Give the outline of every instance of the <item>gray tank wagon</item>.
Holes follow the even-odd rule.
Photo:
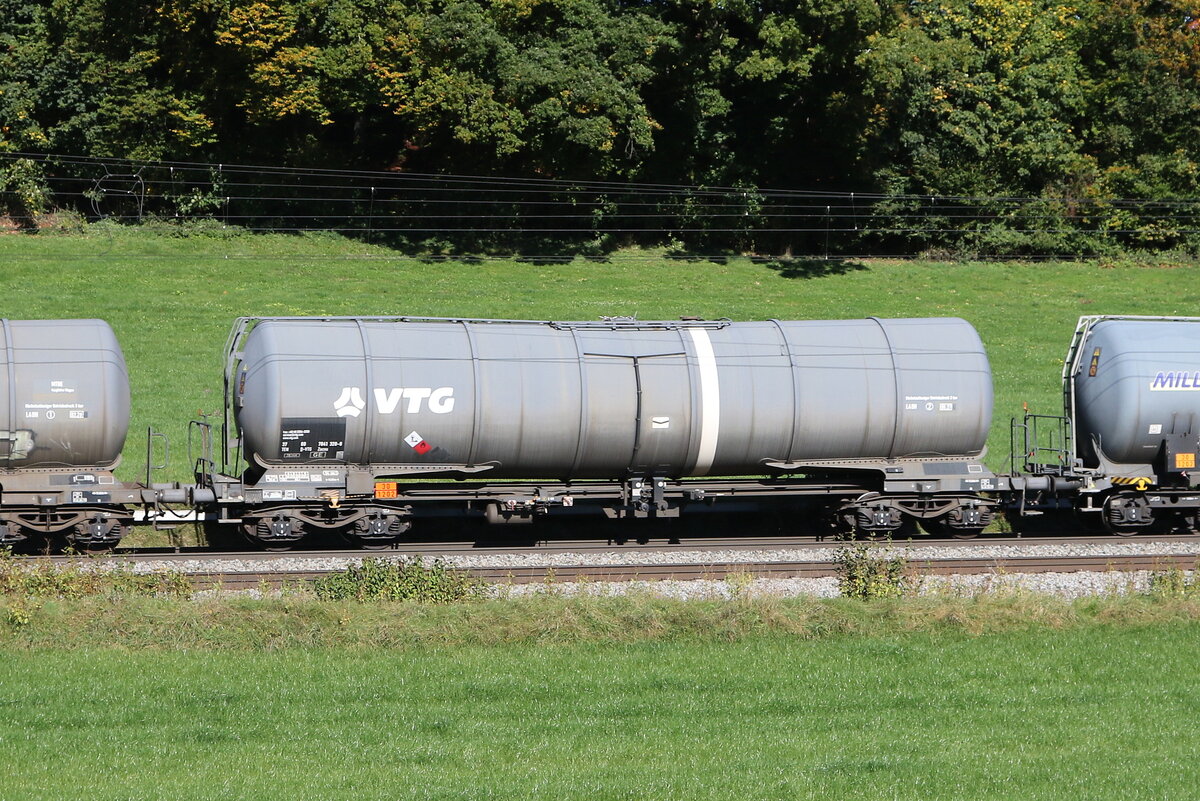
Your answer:
[[[0,324],[0,544],[17,543],[31,536],[65,533],[70,540],[85,547],[112,545],[123,535],[132,518],[121,504],[140,499],[140,493],[116,481],[111,471],[118,465],[129,425],[130,394],[128,377],[122,351],[109,324],[100,320],[4,320]]]
[[[494,522],[526,522],[537,514],[598,508],[610,517],[671,517],[685,507],[735,497],[822,498],[846,524],[869,532],[892,531],[911,518],[972,534],[989,521],[995,503],[979,494],[999,487],[981,461],[992,415],[990,367],[977,332],[962,319],[731,322],[727,320],[646,322],[618,319],[586,323],[405,318],[244,318],[231,333],[226,375],[234,466],[243,456],[249,468],[235,478],[228,466],[212,482],[227,519],[242,521],[249,535],[267,543],[287,543],[316,528],[340,529],[365,542],[390,542],[439,502],[478,511]],[[434,477],[474,478],[470,485],[429,482]]]
[[[1200,325],[1195,321],[1102,318],[1090,325],[1081,341],[1078,364],[1070,381],[1076,418],[1079,455],[1086,467],[1101,468],[1115,476],[1145,476],[1155,472],[1157,463],[1167,470],[1177,469],[1173,460],[1162,461],[1175,439],[1184,438],[1187,452],[1193,452],[1200,421]]]
[[[1200,318],[1116,316],[1081,316],[1066,357],[1062,376],[1064,415],[1050,419],[1053,447],[1026,444],[1026,452],[1033,457],[1023,468],[1022,473],[1055,477],[1057,484],[1073,492],[1071,503],[1083,517],[1118,534],[1137,534],[1157,523],[1195,531],[1200,513],[1200,472],[1197,468],[1200,443]],[[1033,429],[1027,416],[1026,430]]]

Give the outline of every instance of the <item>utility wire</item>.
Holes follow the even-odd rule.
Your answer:
[[[670,244],[676,250],[799,252],[827,257],[910,255],[941,244],[999,257],[1010,245],[989,244],[992,234],[1056,241],[1059,254],[1029,246],[1034,255],[1073,256],[1096,245],[1062,245],[1079,236],[1115,246],[1188,243],[1193,249],[1200,226],[1200,199],[1166,199],[913,195],[554,179],[475,175],[429,174],[193,162],[145,162],[64,154],[4,153],[0,164],[26,158],[40,163],[55,206],[77,209],[90,219],[126,223],[156,219],[182,222],[207,220],[253,232],[294,233],[324,231],[400,244],[409,249],[523,250],[531,237],[560,238],[563,257],[572,255],[591,238],[621,237],[603,246]],[[428,237],[447,237],[454,242],[423,242]]]

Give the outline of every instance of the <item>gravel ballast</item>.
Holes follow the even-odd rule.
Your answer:
[[[687,550],[634,548],[608,551],[454,553],[440,557],[447,566],[464,569],[527,569],[640,565],[699,565],[829,561],[835,548],[781,548],[745,550]],[[499,598],[552,593],[564,596],[647,593],[674,598],[727,598],[757,596],[793,597],[798,596],[837,597],[837,578],[754,578],[740,576],[728,579],[597,581],[538,583],[494,583],[490,593]],[[1019,558],[1114,558],[1144,556],[1200,556],[1200,541],[1129,541],[1116,539],[1103,542],[1022,545],[974,543],[959,545],[892,544],[871,546],[880,557],[901,556],[914,564],[961,559],[1000,560]],[[971,595],[992,591],[1026,591],[1069,597],[1146,591],[1150,581],[1151,571],[1089,571],[1050,573],[1008,573],[999,571],[988,574],[924,576],[920,582],[919,594]],[[390,552],[368,553],[361,557],[335,556],[311,552],[264,558],[220,559],[102,560],[93,564],[119,566],[138,572],[175,570],[186,573],[245,573],[343,570],[367,558],[386,559],[414,558]]]
[[[770,562],[824,562],[832,558],[836,548],[783,548],[744,550],[679,550],[633,549],[602,551],[457,553],[441,556],[441,561],[452,567],[466,569],[501,569],[659,565],[750,564]],[[955,545],[872,545],[873,552],[880,557],[902,556],[912,562],[967,559],[1000,560],[1024,557],[1055,558],[1161,556],[1200,556],[1200,540],[1144,542],[1115,539],[1104,543],[1004,545],[973,544]],[[174,569],[189,573],[213,572],[232,573],[275,571],[324,571],[341,570],[360,563],[363,558],[392,559],[412,558],[384,550],[353,557],[323,555],[319,552],[281,554],[277,557],[245,559],[125,560],[118,558],[96,564],[124,564],[136,571]]]
[[[839,596],[838,579],[831,577],[816,578],[763,578],[746,581],[728,580],[585,582],[506,584],[493,585],[492,597],[512,598],[551,594],[569,597],[586,595],[603,597],[642,593],[677,599],[732,600],[736,598],[771,597],[806,597],[833,598]],[[920,596],[951,596],[968,597],[987,593],[1026,592],[1072,598],[1145,592],[1149,587],[1151,571],[1125,571],[1095,572],[1081,571],[1068,573],[984,574],[924,577],[915,593]]]

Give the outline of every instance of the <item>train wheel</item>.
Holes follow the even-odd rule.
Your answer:
[[[303,537],[303,529],[299,521],[284,515],[276,515],[271,518],[254,518],[244,519],[242,524],[243,532],[250,542],[269,552],[287,552]]]
[[[1148,501],[1142,495],[1124,494],[1114,494],[1106,500],[1103,513],[1103,521],[1107,530],[1117,536],[1128,537],[1149,532],[1155,520]]]
[[[44,533],[26,528],[13,521],[0,522],[0,551],[7,548],[11,548],[13,553],[25,555],[48,554],[53,550],[54,543],[51,537]]]
[[[835,538],[839,540],[847,541],[854,540],[857,535],[856,514],[851,510],[840,510],[835,515],[831,527],[833,529]]]
[[[28,539],[27,534],[19,524],[9,521],[0,521],[0,548],[17,546],[24,542]]]
[[[902,513],[900,509],[879,501],[877,496],[873,494],[859,499],[857,504],[844,506],[838,513],[842,524],[850,539],[886,540],[898,537],[906,538],[916,531],[911,517]]]
[[[83,553],[94,555],[104,554],[112,551],[129,529],[128,521],[113,517],[107,518],[97,515],[92,518],[76,525],[67,533],[67,539],[70,546]]]
[[[918,524],[915,519],[907,515],[903,515],[900,523],[895,528],[880,530],[867,530],[862,532],[861,537],[871,541],[879,541],[908,540],[919,536]]]
[[[392,547],[404,533],[411,529],[412,524],[410,520],[403,519],[397,515],[388,515],[376,513],[356,520],[352,527],[342,530],[343,536],[349,544],[367,550],[382,550]]]

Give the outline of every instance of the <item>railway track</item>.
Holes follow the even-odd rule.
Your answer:
[[[540,566],[467,567],[460,569],[486,582],[505,584],[569,582],[583,580],[596,582],[724,580],[734,576],[781,579],[834,577],[838,575],[838,565],[831,558],[800,561],[728,561],[643,564],[591,564]],[[1173,569],[1194,570],[1200,557],[1193,554],[1169,554],[1165,555],[1092,556],[1074,557],[1050,556],[1015,556],[1003,558],[949,558],[925,559],[909,557],[907,570],[912,575],[1030,574],[1034,573],[1123,572]],[[342,569],[321,569],[257,570],[235,572],[207,571],[188,574],[198,589],[217,587],[231,590],[267,587],[274,589],[308,583]]]
[[[833,577],[839,574],[834,554],[849,543],[808,537],[704,537],[679,541],[615,542],[558,540],[521,544],[482,544],[477,542],[411,543],[381,551],[327,549],[283,552],[220,552],[203,549],[141,549],[99,558],[98,562],[122,564],[139,569],[174,569],[186,572],[196,589],[238,590],[303,585],[369,557],[440,559],[486,582],[514,584],[585,581],[597,582],[723,580],[735,575],[777,579]],[[968,542],[952,539],[929,539],[877,544],[885,553],[903,555],[912,575],[1023,574],[1195,569],[1200,558],[1200,537],[1193,535],[1157,535],[1134,538],[1094,537],[984,537]],[[62,562],[80,557],[45,556],[32,559]]]
[[[809,536],[794,537],[698,537],[676,540],[656,539],[640,541],[549,539],[528,543],[461,541],[454,542],[404,543],[382,550],[368,551],[358,548],[299,549],[286,551],[220,551],[202,547],[170,547],[119,549],[111,556],[136,561],[240,560],[245,561],[268,561],[278,559],[362,558],[372,556],[400,556],[447,557],[459,555],[519,555],[572,553],[587,554],[622,554],[706,551],[753,551],[798,550],[830,553],[851,544],[845,541]],[[1133,538],[1118,538],[1110,535],[1045,537],[984,536],[971,540],[925,538],[884,543],[918,552],[924,549],[1055,546],[1126,546],[1153,543],[1200,543],[1200,535],[1150,535]],[[51,560],[64,560],[72,557],[50,556]]]

